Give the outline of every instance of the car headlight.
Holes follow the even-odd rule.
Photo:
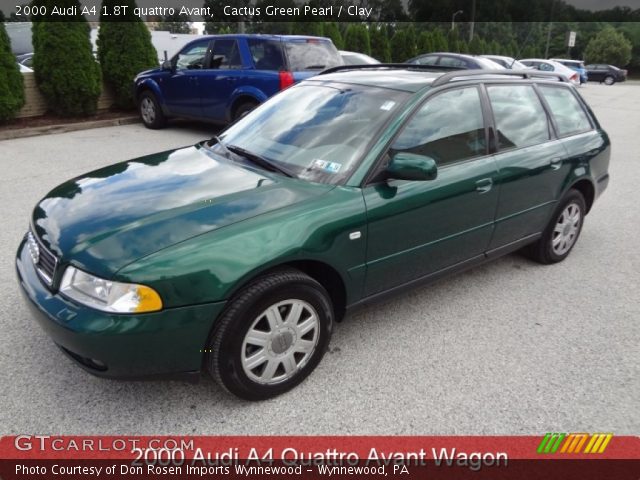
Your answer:
[[[162,300],[156,291],[149,287],[143,285],[115,282],[97,277],[69,265],[65,271],[61,283],[60,292],[71,299],[89,307],[108,312],[119,313],[137,313],[157,311],[162,309]]]

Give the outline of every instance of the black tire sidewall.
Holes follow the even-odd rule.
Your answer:
[[[148,91],[144,91],[140,96],[138,104],[138,112],[143,123],[146,127],[152,129],[156,129],[161,128],[164,124],[164,115],[158,102],[154,94]],[[142,103],[145,98],[149,98],[153,102],[155,110],[155,117],[153,123],[147,123],[142,115],[141,109]]]
[[[611,76],[606,76],[603,81],[606,85],[613,85],[615,82],[615,78]],[[610,79],[609,81],[607,80]]]
[[[542,245],[544,249],[544,256],[549,263],[556,263],[565,259],[571,252],[577,243],[581,233],[586,213],[586,203],[583,196],[579,191],[572,189],[565,196],[556,209],[543,235],[543,240]],[[552,246],[553,234],[555,226],[559,218],[562,213],[570,203],[575,203],[580,209],[580,224],[574,241],[568,251],[561,255],[557,255],[553,250]]]
[[[241,104],[235,109],[234,114],[233,122],[236,122],[258,106],[258,103],[248,101]]]
[[[285,280],[263,290],[252,298],[239,297],[236,301],[240,302],[238,309],[232,304],[221,320],[219,328],[210,344],[212,354],[217,356],[217,375],[225,388],[237,396],[250,400],[262,400],[284,393],[300,383],[314,370],[321,360],[329,344],[333,325],[333,310],[327,293],[321,286],[308,277],[303,276],[295,282]],[[274,385],[261,385],[251,380],[244,372],[241,361],[242,345],[247,331],[259,315],[272,305],[286,299],[298,299],[307,302],[317,311],[320,325],[318,342],[312,356],[300,371],[290,379]]]

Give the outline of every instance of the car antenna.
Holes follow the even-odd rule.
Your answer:
[[[521,57],[521,54],[524,47],[528,44],[531,34],[533,30],[533,26],[531,26],[523,43],[519,46],[513,61],[510,66],[510,69],[512,69],[515,62],[517,60]]]

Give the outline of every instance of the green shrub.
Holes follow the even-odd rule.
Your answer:
[[[57,21],[52,17],[34,21],[32,27],[32,40],[34,49],[33,66],[38,86],[47,103],[49,111],[59,116],[88,115],[95,113],[101,89],[100,69],[93,55],[89,37],[90,27],[83,16],[77,16],[66,22]],[[80,11],[80,3],[76,0],[57,0],[55,4],[60,7],[76,6]]]
[[[14,117],[24,104],[24,89],[23,78],[15,58],[11,50],[10,40],[5,30],[4,23],[0,23],[0,121],[8,120]]]
[[[424,30],[419,33],[417,44],[417,51],[418,55],[430,53],[434,51],[431,32]]]
[[[340,50],[344,48],[344,42],[338,26],[335,22],[328,22],[324,24],[324,36],[330,38],[333,42],[336,48]]]
[[[610,64],[622,67],[627,65],[630,62],[632,54],[632,44],[623,34],[608,26],[601,31],[593,38],[589,42],[585,51],[586,61],[590,63],[601,63]]]
[[[411,28],[398,29],[391,40],[391,53],[393,62],[403,62],[411,58],[416,56],[416,42],[415,31]]]
[[[152,68],[158,67],[159,62],[157,53],[151,42],[151,35],[146,26],[139,17],[132,13],[136,5],[134,0],[104,0],[102,4],[110,9],[115,5],[128,5],[126,19],[121,16],[117,17],[118,21],[112,21],[112,17],[101,17],[101,24],[97,40],[98,50],[98,56],[104,80],[113,90],[115,94],[115,104],[121,108],[129,108],[134,107],[134,101],[132,87],[134,77],[140,72]]]
[[[432,33],[432,44],[433,52],[445,52],[449,51],[449,48],[447,38],[439,28],[436,28]]]

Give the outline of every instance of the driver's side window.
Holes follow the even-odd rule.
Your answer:
[[[209,41],[202,41],[189,46],[182,50],[178,55],[176,61],[176,70],[195,69],[203,69],[206,57]]]
[[[486,154],[486,145],[484,123],[479,93],[476,87],[455,89],[443,92],[429,99],[406,124],[400,134],[392,145],[390,151],[392,155],[398,152],[407,152],[432,157],[440,167],[455,162]]]

